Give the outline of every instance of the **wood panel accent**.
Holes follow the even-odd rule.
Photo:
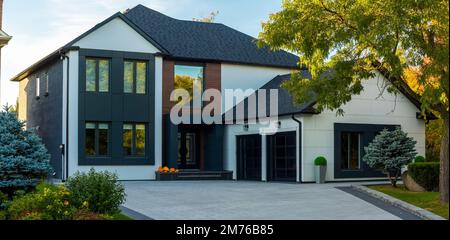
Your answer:
[[[169,114],[171,109],[175,105],[170,100],[170,95],[174,88],[174,67],[176,63],[174,60],[168,59],[164,59],[163,64],[163,88],[162,92],[163,100],[163,114]],[[204,73],[205,89],[216,89],[221,91],[221,63],[205,63],[204,66],[205,66]],[[188,63],[180,63],[181,64],[190,64]],[[218,101],[222,101],[219,98]],[[200,64],[198,63],[192,63],[195,64]]]
[[[172,91],[174,88],[174,66],[175,62],[171,60],[168,60],[164,59],[163,62],[163,94],[162,92],[163,100],[163,114],[169,114],[173,104],[170,100],[170,95]]]

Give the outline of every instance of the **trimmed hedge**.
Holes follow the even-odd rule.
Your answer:
[[[420,155],[416,156],[414,163],[415,161],[415,163],[426,162],[426,161],[425,157],[424,157]]]
[[[417,163],[413,163],[408,166],[408,173],[417,183],[428,191],[437,191],[439,188],[439,182],[440,164],[435,162],[419,162]]]
[[[321,156],[322,157],[318,157],[316,158],[314,164],[315,162],[315,166],[327,166],[327,162],[326,158]]]

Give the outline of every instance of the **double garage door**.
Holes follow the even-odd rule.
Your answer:
[[[267,137],[267,181],[288,181],[295,182],[297,169],[296,162],[296,148],[297,144],[296,137],[296,132],[285,132],[269,136],[253,135],[237,136],[237,172],[238,180],[261,180],[262,170],[262,137]]]

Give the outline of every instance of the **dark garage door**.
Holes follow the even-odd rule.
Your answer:
[[[244,136],[237,136],[237,174],[238,180],[256,180],[260,181],[261,179],[261,135],[248,135]]]
[[[296,180],[296,141],[296,132],[286,132],[284,133],[279,133],[275,135],[268,136],[268,181],[290,181],[295,182]]]

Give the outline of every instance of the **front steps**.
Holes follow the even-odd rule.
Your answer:
[[[212,180],[232,180],[233,172],[231,171],[210,171],[188,170],[182,170],[178,173],[156,173],[156,180],[159,181],[191,181]]]

